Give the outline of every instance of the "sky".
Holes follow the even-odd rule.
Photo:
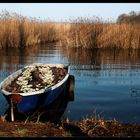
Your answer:
[[[46,19],[50,19],[54,21],[65,21],[70,19],[74,19],[78,17],[91,17],[96,16],[104,20],[116,21],[119,15],[124,13],[127,14],[131,11],[140,12],[140,3],[0,3],[0,11],[5,10],[9,11],[10,12],[15,12],[24,16],[30,17],[34,17],[39,18],[42,20]]]

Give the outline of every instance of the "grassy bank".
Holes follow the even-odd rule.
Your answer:
[[[91,18],[78,18],[65,23],[58,23],[45,20],[42,20],[44,21],[38,19],[25,17],[16,13],[10,13],[7,11],[3,11],[0,15],[0,47],[4,48],[5,47],[24,47],[33,46],[37,44],[43,44],[47,42],[59,42],[60,45],[66,47],[90,48],[113,48],[111,47],[120,48],[140,48],[140,24],[136,22],[132,24],[133,23],[126,22],[118,23],[104,22],[101,20],[97,18],[96,20]]]
[[[83,121],[75,122],[70,121],[72,122],[67,121],[56,124],[48,122],[29,122],[25,123],[24,121],[16,122],[7,122],[1,119],[0,122],[0,137],[135,137],[140,136],[140,125],[130,124],[121,124],[121,123],[114,120],[111,121],[102,119],[95,120],[95,119],[93,116],[92,118],[88,118],[81,120]]]

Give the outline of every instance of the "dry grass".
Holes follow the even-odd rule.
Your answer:
[[[102,137],[107,136],[114,137],[139,137],[140,135],[140,125],[132,124],[123,124],[115,120],[106,120],[98,115],[95,111],[93,116],[89,117],[87,117],[84,119],[78,122],[70,121],[72,122],[64,122],[57,124],[52,123],[47,121],[43,123],[41,123],[43,122],[35,123],[31,121],[25,124],[24,121],[10,122],[0,120],[0,137],[78,137]]]
[[[54,23],[49,22],[45,21],[44,22],[40,21],[34,18],[30,18],[24,17],[15,13],[10,14],[9,12],[5,11],[3,11],[0,16],[0,47],[24,47],[39,44],[43,44],[41,43],[56,41],[57,39],[55,31],[56,31],[54,24]]]
[[[84,19],[82,20],[77,20],[76,22],[74,21],[69,25],[69,29],[66,31],[65,32],[61,38],[60,37],[61,45],[63,46],[83,48],[96,48],[98,44],[97,43],[97,39],[98,35],[102,32],[103,28],[103,23],[97,22],[94,23],[94,20],[93,22],[89,20],[84,21]]]
[[[85,21],[84,22],[84,18],[82,22],[79,21],[76,23],[71,24],[70,28],[66,34],[60,39],[63,46],[73,47],[84,48],[139,48],[140,46],[140,25],[138,24],[130,24],[124,23],[120,24],[114,23],[104,23],[100,21],[99,22]]]
[[[140,44],[140,25],[136,24],[135,25],[123,23],[121,24],[111,24],[105,27],[103,31],[98,37],[97,42],[98,42],[98,46],[101,48],[110,47],[110,46],[118,48],[139,48]]]
[[[58,23],[47,21],[41,21],[37,19],[24,17],[15,13],[10,13],[6,11],[2,11],[0,15],[0,47],[23,47],[34,46],[37,44],[44,44],[47,42],[54,42],[59,41],[60,45],[61,46],[79,48],[134,48],[139,48],[140,46],[140,24],[136,23],[132,24],[128,23],[110,23],[112,22],[105,23],[99,19],[97,18],[96,20],[91,18],[78,18],[74,20],[70,20],[71,22],[62,23]]]

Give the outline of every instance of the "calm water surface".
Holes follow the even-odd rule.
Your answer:
[[[86,117],[93,115],[96,109],[96,114],[98,114],[106,119],[114,119],[121,122],[126,123],[136,123],[140,124],[140,51],[138,50],[101,50],[90,50],[70,49],[66,48],[62,49],[54,45],[49,44],[45,46],[40,46],[32,48],[20,49],[10,49],[0,50],[0,82],[4,80],[8,75],[21,68],[28,64],[41,62],[42,63],[55,63],[70,64],[71,68],[71,74],[75,76],[75,99],[73,102],[69,102],[65,112],[65,116],[66,116],[71,120],[81,120]],[[2,94],[0,94],[0,115],[3,115],[8,107],[7,102]]]

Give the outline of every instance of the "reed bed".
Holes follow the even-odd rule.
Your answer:
[[[103,31],[98,37],[97,41],[98,47],[102,48],[111,47],[111,46],[117,48],[139,48],[140,46],[140,25],[136,24],[135,25],[124,23],[120,24],[111,24],[105,27]]]
[[[74,20],[69,20],[69,22],[58,23],[45,20],[41,20],[34,18],[29,18],[19,15],[15,13],[10,13],[7,11],[2,11],[0,15],[0,47],[2,48],[13,47],[23,47],[34,46],[37,44],[45,44],[49,42],[59,42],[59,45],[62,46],[72,48],[130,48],[140,48],[140,24],[138,23],[118,23],[104,22],[98,18],[94,19],[95,18],[78,18]]]
[[[81,22],[79,22],[71,24],[70,28],[66,34],[60,39],[63,46],[73,47],[84,48],[140,48],[140,24],[122,23],[121,24],[115,23],[104,23],[100,21],[98,22],[90,22],[92,21],[85,22],[84,20]]]
[[[29,18],[19,15],[15,13],[10,14],[9,12],[5,11],[3,11],[0,15],[0,47],[25,47],[33,45],[40,44],[48,42],[56,41],[57,40],[56,31],[54,23],[47,21],[40,21],[34,18]]]
[[[98,47],[97,40],[98,35],[103,31],[103,26],[104,24],[98,21],[93,21],[89,19],[76,19],[78,20],[74,20],[71,24],[70,22],[70,26],[69,28],[63,35],[60,39],[62,47],[63,46],[71,47],[82,48],[96,48]]]

